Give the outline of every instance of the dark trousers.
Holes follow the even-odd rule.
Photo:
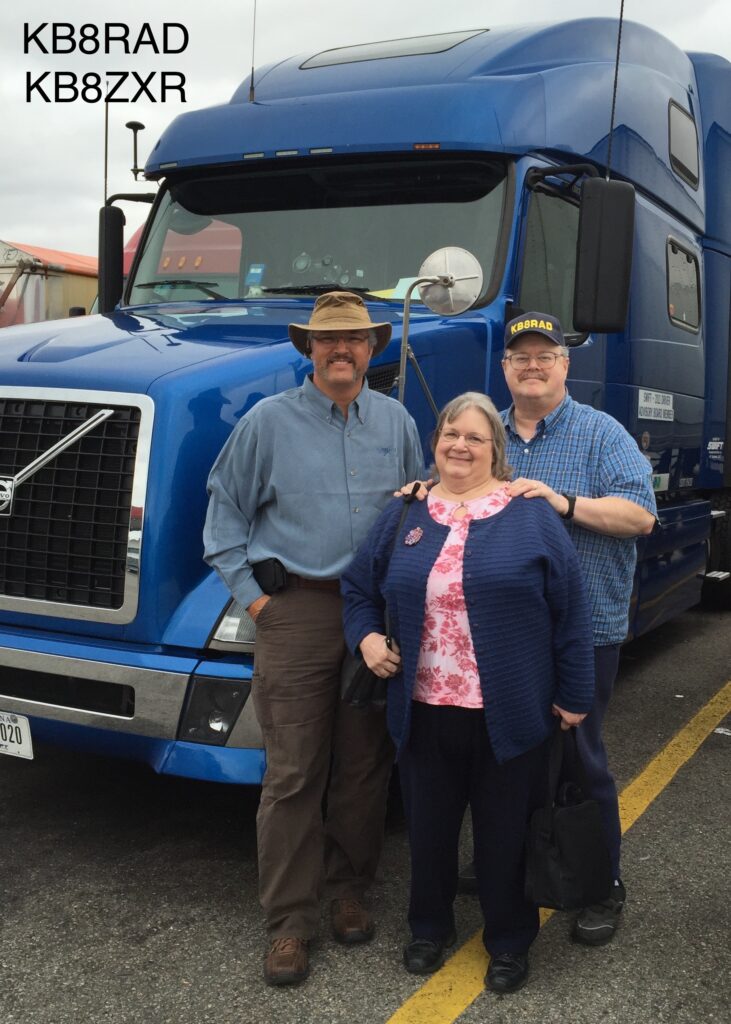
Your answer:
[[[493,755],[482,709],[435,706],[414,701],[410,736],[398,762],[411,845],[411,883],[409,922],[414,937],[443,941],[454,928],[453,904],[457,888],[459,834],[466,806],[471,806],[476,874],[485,925],[482,939],[489,954],[525,952],[537,935],[539,924],[538,908],[524,900],[524,847],[529,814],[545,800],[547,743],[499,765]]]
[[[251,693],[266,748],[267,763],[257,820],[260,897],[271,937],[312,938],[319,924],[321,894],[325,888],[331,898],[361,898],[373,880],[381,853],[388,783],[393,761],[393,746],[387,733],[384,710],[355,710],[340,701],[339,670],[345,649],[340,595],[336,592],[289,588],[274,595],[257,618],[255,669]],[[326,815],[323,821],[323,799],[326,798]]]
[[[591,795],[598,802],[607,839],[614,878],[620,879],[620,858],[621,830],[616,783],[609,769],[607,755],[602,736],[602,729],[604,718],[618,670],[620,644],[594,647],[595,665],[595,696],[592,709],[576,731],[578,749],[586,771]]]

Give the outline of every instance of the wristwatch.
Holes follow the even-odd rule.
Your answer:
[[[568,505],[567,511],[564,513],[560,513],[561,518],[565,520],[571,520],[574,515],[574,510],[577,498],[577,496],[561,492],[562,497],[566,498]]]

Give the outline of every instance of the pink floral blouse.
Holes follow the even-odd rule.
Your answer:
[[[432,569],[427,583],[425,615],[413,699],[433,705],[452,705],[469,708],[482,708],[483,701],[462,584],[464,549],[470,521],[485,518],[505,508],[511,498],[504,486],[487,496],[469,500],[463,503],[450,501],[430,494],[428,498],[429,511],[434,520],[450,527],[450,532]],[[460,517],[456,511],[466,509]]]

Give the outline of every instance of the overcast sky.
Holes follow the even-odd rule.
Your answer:
[[[128,71],[143,75],[164,70],[183,72],[186,77],[186,104],[174,98],[165,103],[110,104],[109,192],[149,191],[151,185],[131,179],[131,134],[123,125],[132,118],[147,125],[139,140],[141,165],[167,123],[182,112],[227,101],[248,72],[251,63],[253,0],[117,0],[2,0],[0,7],[0,109],[2,113],[2,157],[0,175],[0,239],[96,255],[98,210],[103,201],[103,104],[80,102],[57,104],[25,99],[26,72],[34,79],[45,71],[89,72]],[[621,0],[526,0],[508,17],[505,0],[462,0],[458,3],[424,0],[258,0],[256,39],[256,66],[296,54],[349,44],[461,29],[488,28],[508,23],[552,21],[590,15],[618,16]],[[147,20],[158,37],[163,21],[182,23],[190,34],[188,48],[180,55],[156,56],[147,46],[137,55],[42,54],[35,46],[27,56],[23,52],[23,27],[55,22],[83,25],[125,21],[135,37]],[[669,37],[683,49],[716,52],[731,60],[731,1],[721,0],[625,0],[625,18],[647,24]],[[130,232],[139,223],[148,207],[127,207]],[[49,29],[41,37],[48,46]]]

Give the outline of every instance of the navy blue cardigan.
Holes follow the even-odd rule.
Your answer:
[[[561,521],[544,499],[517,497],[498,513],[470,523],[464,554],[463,587],[484,702],[487,729],[496,759],[501,763],[540,744],[556,724],[551,712],[552,702],[573,713],[589,712],[593,701],[594,667],[590,611],[576,551]],[[390,556],[392,541],[403,504],[397,498],[383,511],[342,578],[345,638],[352,652],[369,632],[384,632],[384,606],[388,602],[392,633],[401,650],[402,672],[389,682],[387,713],[389,730],[400,752],[409,734],[413,691],[424,618],[427,579],[450,530],[432,519],[425,501],[412,504]],[[424,534],[414,545],[405,545],[404,536],[418,525]]]

